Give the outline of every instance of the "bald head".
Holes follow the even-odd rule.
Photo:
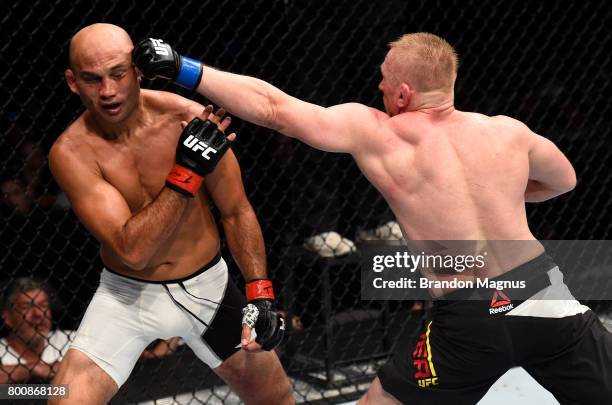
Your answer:
[[[132,40],[127,32],[123,29],[115,25],[103,23],[97,23],[85,27],[76,33],[72,38],[70,42],[69,60],[70,66],[73,70],[78,69],[81,65],[95,63],[100,60],[102,61],[114,55],[123,55],[131,53],[133,46]]]

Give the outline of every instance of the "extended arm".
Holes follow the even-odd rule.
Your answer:
[[[289,95],[270,84],[259,79],[225,72],[204,66],[202,76],[207,78],[201,81],[197,89],[200,94],[223,106],[233,114],[245,120],[277,131],[287,136],[295,138],[313,147],[324,151],[354,153],[366,134],[375,132],[378,122],[376,114],[368,107],[355,103],[343,104],[325,108],[321,106],[305,102]]]
[[[383,114],[361,104],[353,103],[339,105],[327,108],[302,101],[283,92],[270,84],[256,78],[224,72],[202,65],[197,62],[179,55],[168,45],[159,40],[147,39],[134,48],[134,61],[147,77],[163,77],[173,79],[178,83],[194,89],[240,118],[275,130],[285,135],[296,138],[314,147],[325,151],[354,153],[363,143],[365,137],[376,133]],[[165,47],[163,52],[159,52],[159,47]]]

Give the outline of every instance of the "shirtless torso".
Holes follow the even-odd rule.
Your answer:
[[[169,172],[174,164],[176,143],[181,132],[180,121],[187,121],[202,111],[203,107],[174,94],[147,90],[141,90],[140,108],[142,112],[142,121],[129,137],[114,139],[105,137],[92,121],[88,111],[84,112],[57,140],[52,155],[61,155],[62,159],[52,159],[52,165],[60,183],[76,169],[79,173],[79,185],[97,189],[95,195],[110,200],[117,215],[133,215],[145,208],[159,193]],[[101,258],[106,266],[124,275],[149,280],[175,279],[187,276],[212,259],[219,249],[219,235],[211,213],[208,207],[210,198],[206,192],[200,192],[187,206],[176,228],[166,240],[161,244],[144,269],[136,271],[126,265],[97,229],[106,227],[94,210],[99,208],[99,203],[91,204],[78,198],[74,199],[75,209],[86,226],[101,239]],[[236,160],[230,150],[219,165],[220,174],[226,170],[240,179]],[[63,185],[68,194],[81,192],[72,181]],[[214,183],[212,177],[209,182]]]
[[[507,271],[541,254],[543,249],[528,227],[525,205],[525,194],[530,174],[530,153],[534,148],[534,143],[543,141],[520,122],[505,116],[490,117],[479,114],[456,111],[452,107],[444,111],[439,111],[434,114],[409,112],[390,117],[372,108],[372,113],[380,122],[376,134],[364,137],[364,143],[353,155],[362,172],[383,195],[394,213],[406,238],[410,240],[449,240],[482,241],[471,245],[470,251],[454,253],[473,254],[486,250],[488,255],[486,276],[492,277]],[[521,244],[519,249],[512,249],[508,243],[488,243],[485,241],[535,241]],[[465,272],[458,277],[471,278],[472,272]]]
[[[206,67],[204,73],[210,80],[200,82],[198,91],[216,101],[241,118],[274,129],[324,151],[350,153],[364,174],[386,199],[402,228],[405,237],[410,240],[533,241],[519,246],[522,250],[508,249],[508,245],[487,246],[490,267],[487,276],[499,275],[541,254],[543,249],[528,228],[525,202],[543,201],[571,190],[575,183],[575,172],[564,154],[549,140],[534,133],[520,121],[504,116],[493,117],[455,110],[451,94],[444,92],[413,96],[415,105],[385,112],[356,103],[341,104],[325,108],[296,99],[259,80],[243,76],[231,75]],[[384,79],[380,86],[383,92],[389,92]],[[473,277],[466,271],[458,277]],[[477,244],[478,251],[486,247],[481,244]],[[252,105],[263,105],[255,110]]]
[[[436,300],[433,311],[414,338],[398,341],[393,357],[381,369],[359,404],[442,403],[477,403],[494,381],[511,367],[523,364],[533,376],[563,402],[598,403],[610,398],[609,372],[611,363],[610,336],[588,308],[576,301],[562,282],[563,275],[550,257],[542,254],[543,249],[528,227],[525,203],[544,201],[572,190],[576,183],[576,174],[570,162],[552,142],[532,132],[521,122],[505,116],[494,117],[458,111],[454,107],[454,83],[457,76],[458,57],[452,46],[438,36],[428,33],[409,33],[392,42],[381,68],[382,79],[379,85],[386,113],[359,103],[350,103],[324,107],[302,101],[259,79],[225,72],[205,66],[196,91],[247,121],[270,128],[321,150],[351,154],[365,175],[387,200],[410,243],[437,249],[440,244],[429,241],[467,241],[451,247],[452,253],[489,252],[486,277],[494,277],[511,270],[528,272],[543,282],[529,290],[527,300],[522,303],[513,297],[497,301],[500,291],[496,288],[483,300]],[[176,78],[159,67],[163,59],[143,46],[137,53],[142,52],[141,65],[152,76]],[[536,298],[556,289],[563,293],[555,302]],[[572,376],[566,372],[575,364],[590,364]],[[583,382],[586,374],[593,383],[586,389]],[[462,272],[455,277],[474,277]]]
[[[491,117],[451,110],[435,116],[415,112],[401,114],[392,118],[380,112],[381,126],[378,134],[365,138],[371,143],[354,156],[363,172],[385,197],[393,210],[407,239],[509,240],[534,238],[528,227],[525,212],[524,197],[529,171],[529,134],[525,126],[507,117]],[[439,216],[441,211],[446,213],[442,222]]]
[[[245,401],[256,403],[293,403],[289,382],[275,353],[271,351],[253,353],[262,348],[257,341],[250,342],[252,350],[240,350],[242,308],[248,304],[232,281],[226,264],[219,254],[219,234],[208,205],[215,204],[229,250],[246,280],[267,279],[264,242],[257,218],[246,196],[237,159],[227,147],[236,134],[221,137],[210,125],[199,124],[208,118],[223,132],[231,122],[220,108],[214,115],[212,105],[205,107],[175,94],[140,89],[140,74],[132,62],[133,43],[126,31],[111,24],[92,24],[75,33],[70,43],[70,68],[65,71],[68,87],[81,98],[86,110],[56,141],[50,152],[49,163],[55,178],[68,197],[76,216],[100,243],[101,260],[108,269],[102,270],[99,285],[86,311],[76,336],[54,380],[54,384],[70,384],[71,390],[67,403],[103,404],[108,402],[126,381],[142,351],[155,339],[178,336]],[[195,137],[199,145],[208,142],[214,157],[199,153],[178,138],[182,135]],[[279,337],[282,322],[276,322],[271,336]],[[269,305],[267,315],[276,316]]]

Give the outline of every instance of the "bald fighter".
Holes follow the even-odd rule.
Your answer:
[[[225,136],[223,132],[230,122],[222,110],[213,115],[212,109],[170,93],[139,89],[140,77],[132,62],[132,40],[122,28],[107,24],[95,24],[82,29],[72,39],[70,45],[70,66],[65,75],[70,90],[80,97],[86,109],[57,139],[50,153],[50,165],[56,179],[69,198],[75,213],[83,224],[100,242],[100,255],[104,264],[98,289],[88,307],[75,338],[54,380],[54,384],[69,384],[70,394],[65,403],[84,404],[103,404],[108,402],[127,379],[141,353],[154,340],[180,336],[199,358],[213,369],[247,404],[292,404],[289,382],[273,349],[282,339],[285,324],[273,307],[274,292],[267,277],[263,238],[258,222],[246,197],[237,160],[229,147],[236,134]],[[219,234],[208,204],[218,208],[231,253],[247,281],[249,307],[258,311],[254,324],[258,343],[269,351],[240,351],[243,310],[247,303],[230,279],[225,261],[220,255]]]
[[[356,103],[343,104],[326,108],[299,100],[258,79],[224,72],[196,63],[185,63],[183,57],[162,41],[147,39],[137,46],[134,54],[137,65],[147,78],[159,76],[175,80],[187,76],[194,77],[191,87],[241,118],[273,129],[324,151],[350,153],[364,174],[382,194],[392,209],[406,238],[418,240],[531,241],[522,252],[496,252],[498,277],[512,273],[539,280],[542,290],[533,292],[533,298],[510,305],[490,307],[489,301],[452,300],[454,292],[448,294],[449,301],[438,301],[429,320],[414,341],[399,343],[394,357],[383,367],[360,404],[475,404],[494,382],[511,367],[522,366],[563,403],[607,403],[612,396],[612,339],[589,309],[576,301],[562,283],[562,274],[529,230],[524,203],[544,201],[572,190],[576,182],[576,175],[569,161],[551,141],[534,133],[521,122],[506,116],[489,116],[455,110],[454,89],[458,60],[454,49],[443,39],[428,33],[406,34],[393,42],[380,68],[382,76],[379,86],[387,113]],[[535,298],[545,296],[553,288],[562,292],[560,301],[543,301]]]

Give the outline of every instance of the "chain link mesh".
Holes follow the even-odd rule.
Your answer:
[[[612,13],[609,1],[549,2],[452,0],[311,2],[303,0],[199,1],[174,2],[151,0],[145,6],[116,1],[40,1],[0,2],[2,36],[0,68],[2,119],[0,174],[3,182],[0,269],[5,280],[36,276],[55,286],[63,306],[54,306],[54,325],[61,330],[75,330],[97,285],[101,264],[97,255],[98,244],[79,223],[50,174],[45,160],[50,146],[67,125],[83,110],[77,97],[71,95],[63,80],[69,38],[81,27],[94,22],[110,22],[124,27],[136,41],[147,36],[162,37],[180,52],[226,70],[259,77],[300,98],[326,106],[352,100],[383,109],[378,89],[379,67],[387,50],[386,44],[406,32],[429,31],[442,36],[455,46],[461,58],[455,98],[458,109],[507,115],[523,120],[535,131],[555,141],[574,164],[579,178],[576,190],[552,201],[527,206],[532,231],[542,239],[606,239],[612,236],[609,218],[612,185],[610,132],[606,116],[610,117],[610,61]],[[241,163],[246,190],[262,226],[268,250],[269,271],[289,323],[288,339],[278,352],[292,380],[297,402],[327,402],[354,398],[362,392],[401,334],[412,332],[422,316],[421,303],[361,302],[358,264],[351,240],[397,238],[390,210],[348,156],[321,152],[265,129],[236,120],[233,126],[240,137],[234,149]],[[239,399],[187,349],[179,347],[178,352],[160,359],[142,359],[113,402],[120,403],[166,398],[182,403],[236,403]],[[174,86],[157,82],[143,85],[196,97]],[[230,263],[234,277],[241,280],[235,265]],[[606,310],[602,303],[590,303],[595,309]]]

